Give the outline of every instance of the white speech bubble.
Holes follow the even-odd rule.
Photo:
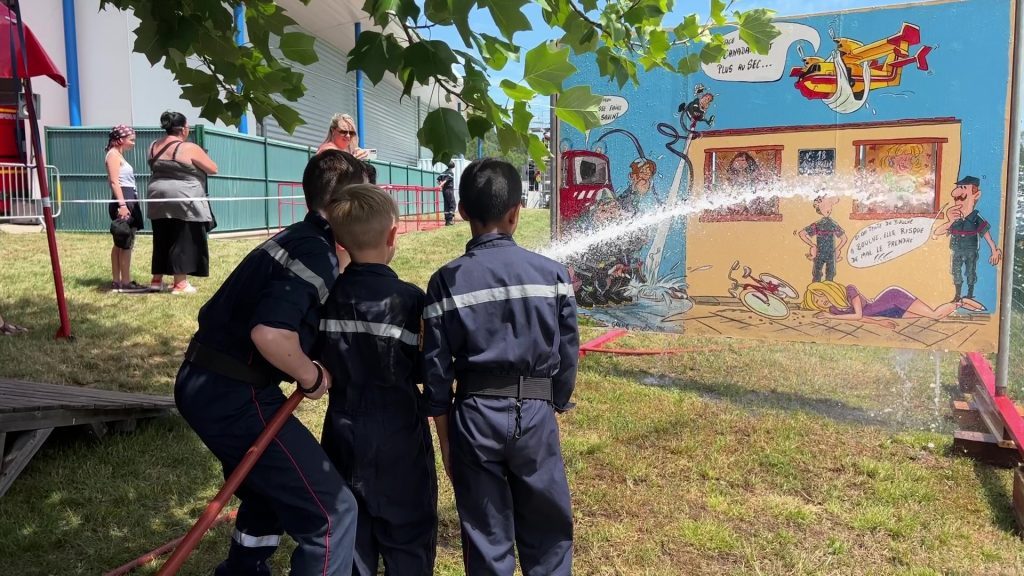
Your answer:
[[[703,71],[711,78],[722,81],[741,82],[777,82],[787,71],[786,62],[790,47],[795,43],[802,40],[810,43],[816,53],[820,43],[820,34],[812,27],[801,24],[780,22],[774,24],[781,34],[771,44],[767,54],[755,54],[746,42],[739,38],[739,30],[725,35],[726,54],[719,63],[702,64]]]
[[[607,125],[623,115],[628,111],[629,105],[628,101],[624,98],[619,96],[604,96],[598,108],[599,121],[601,125]]]
[[[850,242],[847,258],[849,264],[855,268],[867,268],[888,262],[900,257],[924,245],[930,237],[934,219],[925,217],[901,218],[886,220],[874,223],[859,231]]]

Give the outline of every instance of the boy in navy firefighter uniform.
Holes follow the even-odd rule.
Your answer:
[[[319,311],[337,277],[338,261],[334,253],[334,238],[328,223],[320,212],[325,198],[334,188],[366,181],[362,163],[349,154],[332,149],[312,158],[304,171],[303,186],[309,212],[306,217],[257,247],[242,261],[200,311],[197,330],[189,346],[175,383],[175,400],[180,413],[222,464],[227,477],[285,400],[278,383],[294,380],[308,398],[319,398],[331,385],[330,374],[307,357],[317,334]],[[283,532],[287,532],[298,543],[291,559],[291,576],[349,576],[355,535],[356,504],[353,495],[312,434],[292,415],[236,493],[241,500],[228,557],[216,570],[216,576],[270,575],[269,561]]]
[[[352,259],[332,289],[320,321],[320,336],[314,351],[334,377],[322,438],[323,447],[355,494],[358,506],[358,515],[353,576],[377,576],[378,559],[382,556],[386,574],[402,576],[431,576],[436,553],[437,489],[433,449],[419,384],[422,380],[420,349],[421,317],[425,296],[420,288],[402,281],[388,265],[395,253],[398,213],[394,199],[373,185],[351,186],[332,197],[326,209],[332,228]]]
[[[515,568],[514,541],[524,576],[555,576],[571,574],[573,525],[569,494],[555,413],[569,409],[576,376],[579,347],[575,303],[568,273],[563,265],[517,246],[512,237],[518,223],[522,188],[517,170],[506,162],[486,158],[469,164],[460,181],[460,215],[470,223],[473,236],[464,255],[439,269],[428,283],[424,338],[425,385],[430,415],[434,417],[442,458],[453,485],[460,520],[465,571],[472,576],[513,574]],[[453,404],[452,382],[457,381]]]

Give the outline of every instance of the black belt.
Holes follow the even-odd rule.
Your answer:
[[[196,365],[226,377],[252,384],[261,386],[274,385],[278,384],[274,377],[269,376],[264,372],[229,355],[207,346],[201,344],[192,338],[185,353],[185,359]]]
[[[552,392],[552,378],[542,378],[484,373],[466,373],[457,375],[457,392],[461,395],[503,397],[521,399],[535,399],[551,402],[553,397]]]

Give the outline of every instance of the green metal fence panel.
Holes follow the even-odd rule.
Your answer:
[[[210,156],[218,165],[218,174],[208,177],[208,192],[212,198],[262,198],[266,200],[214,201],[212,205],[218,221],[217,232],[223,232],[279,228],[303,219],[306,209],[302,197],[301,179],[303,171],[315,148],[277,141],[204,126],[196,126],[189,138],[206,149]],[[104,157],[109,127],[46,127],[47,163],[57,167],[61,175],[62,213],[56,222],[58,229],[68,231],[108,232],[110,223],[106,203],[75,204],[67,200],[109,200],[111,195],[104,166]],[[379,161],[371,161],[377,170],[377,183],[404,186],[436,187],[436,172]],[[134,168],[140,197],[145,199],[150,173],[146,159],[151,144],[166,134],[160,127],[136,128],[137,145],[125,155]],[[405,215],[435,212],[439,193],[423,190],[418,197],[412,190],[394,194]]]
[[[272,140],[267,140],[265,157],[268,177],[266,195],[268,200],[264,206],[272,227],[284,227],[302,219],[306,212],[301,183],[303,171],[309,159],[315,152],[316,148]]]

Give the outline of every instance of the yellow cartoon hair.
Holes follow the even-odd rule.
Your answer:
[[[897,144],[889,148],[882,160],[886,167],[891,167],[898,156],[908,155],[912,157],[910,172],[916,174],[925,168],[923,157],[925,150],[924,146],[917,144]]]
[[[850,308],[846,293],[846,287],[841,284],[831,281],[824,281],[822,282],[813,282],[807,286],[802,303],[802,309],[817,312],[828,311],[828,308],[819,306],[815,303],[813,298],[816,293],[825,296],[828,300],[831,306],[842,309]]]

